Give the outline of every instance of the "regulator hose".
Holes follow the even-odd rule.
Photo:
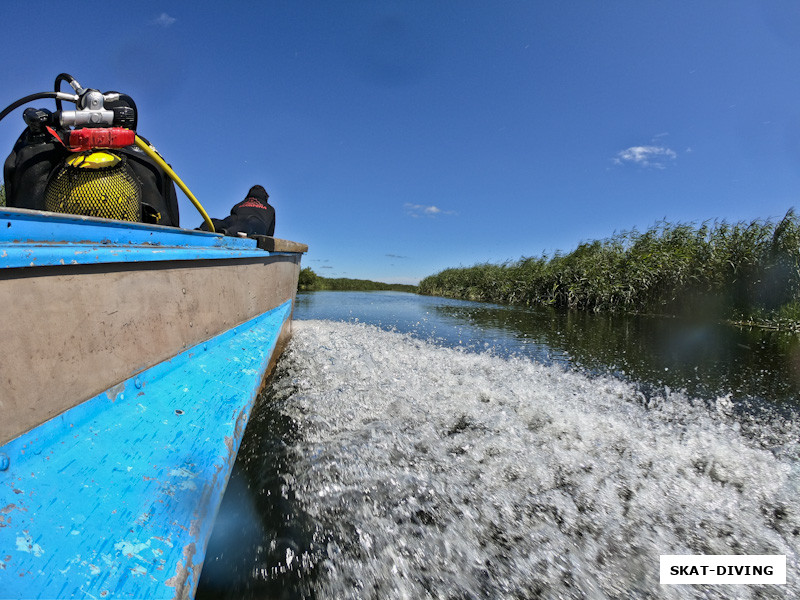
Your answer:
[[[54,89],[55,92],[60,92],[60,86],[62,81],[67,81],[74,90],[80,95],[83,91],[80,85],[74,77],[69,74],[65,73],[61,73],[55,78]],[[62,107],[61,100],[57,98],[56,101],[56,107],[57,111],[61,111]]]
[[[213,223],[203,207],[193,194],[172,169],[152,147],[140,137],[136,134],[135,139],[136,145],[141,149],[162,168],[189,199],[202,216],[211,233],[216,232]]]
[[[74,96],[66,93],[58,92],[40,92],[22,98],[11,104],[0,113],[0,121],[12,111],[22,105],[37,99],[46,98],[56,98],[57,104],[62,100],[66,100],[74,102],[77,98]]]

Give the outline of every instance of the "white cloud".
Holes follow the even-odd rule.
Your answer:
[[[164,12],[160,14],[161,15],[152,22],[157,25],[165,28],[171,26],[178,20]]]
[[[434,217],[439,214],[446,215],[452,215],[456,214],[455,211],[445,211],[434,205],[428,206],[416,204],[406,203],[404,207],[409,215],[415,218],[422,216]]]
[[[664,169],[669,164],[677,158],[677,153],[669,148],[661,146],[633,146],[617,153],[613,163],[620,165],[630,163],[645,167]]]

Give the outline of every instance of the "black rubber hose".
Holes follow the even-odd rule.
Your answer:
[[[0,113],[0,120],[1,120],[15,109],[22,105],[37,99],[46,98],[56,98],[57,96],[56,92],[42,92],[33,94],[20,99],[10,105]]]
[[[61,73],[55,78],[54,89],[55,93],[60,91],[60,86],[62,81],[66,81],[71,84],[72,82],[76,81],[74,77],[66,73]],[[57,98],[56,101],[56,107],[57,111],[61,111],[62,107],[61,100]]]

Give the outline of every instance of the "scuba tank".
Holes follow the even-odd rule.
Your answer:
[[[33,94],[16,101],[0,113],[0,119],[24,104],[42,98],[55,98],[56,110],[28,108],[22,113],[26,126],[5,162],[3,171],[7,206],[173,226],[179,226],[178,204],[174,183],[179,185],[210,225],[210,219],[189,190],[148,142],[136,134],[137,118],[136,105],[130,96],[117,92],[102,93],[94,89],[85,89],[70,75],[63,73],[56,78],[54,91]],[[60,92],[60,84],[66,80],[76,94]],[[76,110],[62,110],[62,101],[75,102]]]

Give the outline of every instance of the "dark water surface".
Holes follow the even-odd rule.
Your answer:
[[[795,335],[664,318],[608,316],[521,309],[388,292],[321,292],[298,295],[294,338],[251,418],[208,550],[197,598],[797,598],[797,549],[800,544],[800,442],[800,338]],[[659,554],[786,554],[790,573],[788,586],[659,586]]]
[[[558,363],[596,373],[612,373],[635,381],[687,390],[691,395],[712,396],[731,394],[733,398],[757,398],[772,402],[800,405],[800,336],[796,334],[671,318],[596,314],[576,311],[568,312],[538,308],[527,309],[390,292],[368,292],[362,293],[319,292],[299,295],[296,319],[326,319],[349,322],[357,321],[403,332],[451,346],[461,346],[478,351],[491,350],[503,356],[522,355],[547,363]]]

